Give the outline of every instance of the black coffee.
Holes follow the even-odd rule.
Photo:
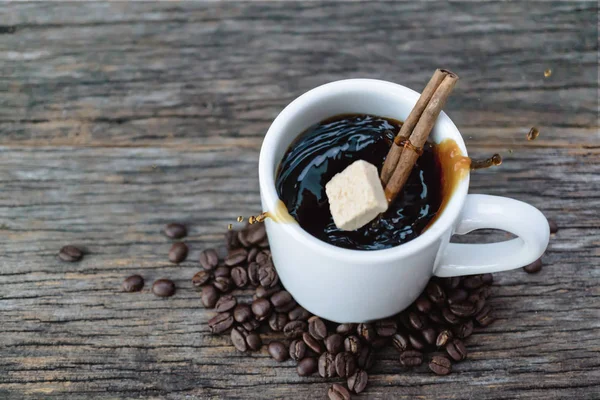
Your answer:
[[[414,239],[422,232],[438,211],[442,202],[442,187],[440,170],[431,143],[425,146],[423,154],[418,160],[401,194],[379,219],[355,231],[341,231],[334,225],[324,187],[330,179],[355,161],[361,159],[369,162],[381,169],[394,137],[402,124],[397,120],[368,115],[340,115],[321,122],[307,129],[295,140],[282,159],[277,176],[276,185],[279,197],[287,207],[288,211],[308,233],[328,243],[345,248],[365,250],[375,250],[393,247]]]

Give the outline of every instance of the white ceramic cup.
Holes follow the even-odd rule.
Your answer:
[[[384,250],[366,251],[340,248],[319,240],[305,231],[295,222],[277,222],[269,219],[265,221],[274,264],[282,282],[297,302],[313,314],[337,322],[364,322],[379,319],[398,313],[410,305],[423,290],[432,275],[446,277],[503,271],[522,267],[538,259],[546,249],[549,239],[549,227],[546,219],[540,211],[528,204],[508,198],[485,195],[468,194],[469,178],[468,174],[457,186],[446,207],[434,224],[418,237],[404,244]],[[291,143],[308,127],[325,119],[339,114],[360,113],[405,120],[419,97],[419,93],[400,85],[384,81],[365,79],[351,79],[329,83],[307,92],[288,105],[275,119],[265,137],[261,150],[259,164],[260,190],[263,210],[283,212],[275,186],[276,173],[280,162]],[[474,230],[485,228],[500,229],[516,235],[516,239],[490,244],[449,244],[452,234],[465,234]],[[429,138],[437,143],[447,138],[453,139],[467,156],[467,151],[460,133],[448,116],[442,111]]]

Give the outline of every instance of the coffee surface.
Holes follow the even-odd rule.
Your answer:
[[[422,232],[439,210],[442,199],[440,169],[436,160],[433,145],[428,143],[423,150],[423,154],[418,160],[401,194],[380,218],[355,231],[341,231],[334,224],[324,186],[335,175],[357,160],[365,160],[378,167],[380,171],[391,144],[401,125],[400,121],[369,115],[341,115],[323,121],[307,129],[293,142],[281,161],[277,175],[276,184],[278,194],[290,213],[305,231],[321,240],[339,247],[362,250],[375,250],[393,247],[414,239]]]

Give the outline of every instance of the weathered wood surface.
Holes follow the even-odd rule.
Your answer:
[[[484,156],[501,149],[506,160],[501,167],[473,175],[471,191],[511,196],[532,203],[559,223],[561,230],[552,239],[541,274],[529,276],[522,271],[497,274],[492,302],[500,320],[469,340],[469,360],[457,365],[452,376],[435,377],[424,368],[403,373],[392,350],[381,353],[364,398],[587,399],[600,398],[600,138],[598,122],[598,35],[596,2],[476,3],[291,3],[4,3],[0,9],[0,254],[0,398],[295,398],[324,398],[328,384],[318,377],[299,379],[291,362],[278,365],[264,351],[250,355],[238,354],[226,338],[210,336],[205,323],[213,314],[204,310],[190,282],[200,249],[220,243],[227,224],[240,214],[249,215],[260,209],[256,171],[260,141],[273,118],[291,99],[319,84],[347,77],[370,77],[390,80],[420,89],[436,66],[446,66],[463,77],[446,109],[466,138],[471,154]],[[149,283],[161,275],[173,278],[180,289],[172,299],[159,299],[148,293],[120,294],[120,281],[130,273],[141,273]],[[191,231],[189,261],[178,267],[165,262],[170,243],[159,233],[164,222],[186,220]],[[79,264],[56,262],[56,251],[67,242],[84,245],[91,253]],[[524,135],[533,124],[542,132],[537,142],[527,142]]]

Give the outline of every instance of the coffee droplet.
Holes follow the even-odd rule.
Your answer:
[[[228,230],[232,230],[233,226],[232,224],[228,224]]]
[[[544,77],[547,78],[551,76],[552,74],[552,70],[550,69],[546,69],[544,72]]]
[[[242,217],[244,216],[238,216],[237,221],[238,222],[242,222],[244,218]]]
[[[267,212],[264,212],[256,216],[256,222],[262,222],[268,217]]]
[[[536,127],[532,127],[528,133],[527,136],[527,140],[532,141],[536,139],[539,135],[539,131]]]
[[[502,164],[502,157],[498,154],[494,154],[493,156],[484,160],[472,160],[471,165],[471,170],[475,170],[489,168],[493,166],[498,166]]]
[[[256,217],[252,216],[250,216],[248,221],[251,225],[255,223],[256,221]]]

